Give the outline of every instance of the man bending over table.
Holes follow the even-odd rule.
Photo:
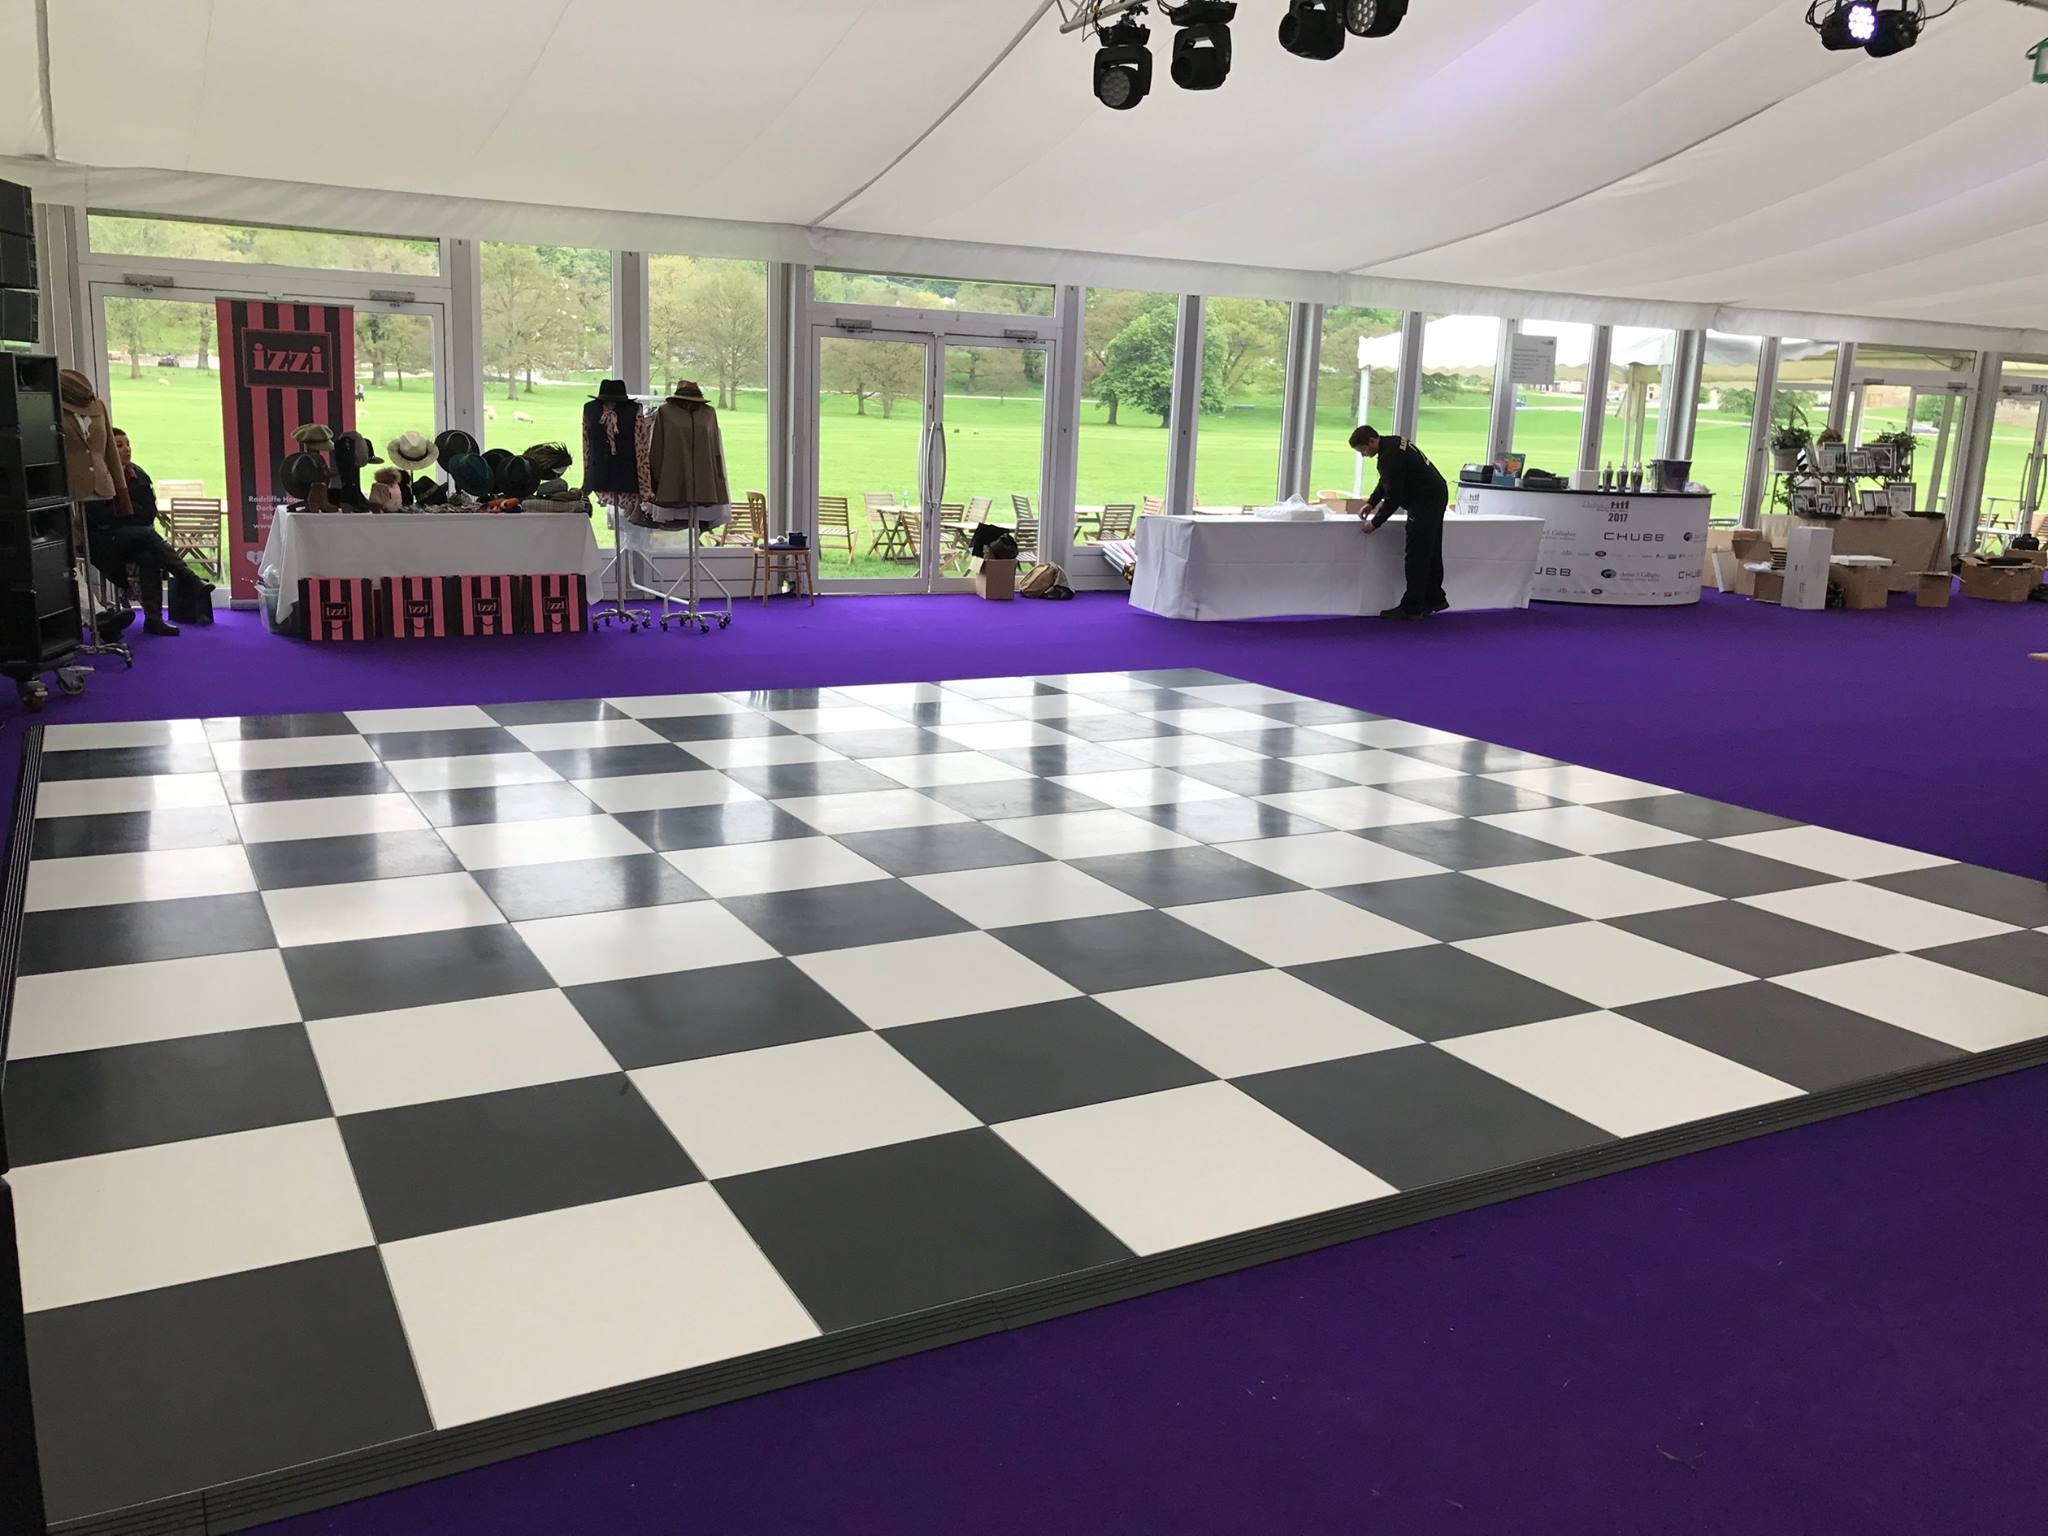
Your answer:
[[[1448,488],[1440,472],[1414,444],[1395,436],[1384,436],[1368,425],[1358,426],[1349,444],[1364,457],[1377,459],[1380,479],[1360,516],[1368,534],[1378,529],[1397,511],[1406,513],[1405,592],[1400,604],[1382,611],[1381,618],[1408,620],[1424,619],[1451,606],[1444,591],[1443,525],[1448,503]]]

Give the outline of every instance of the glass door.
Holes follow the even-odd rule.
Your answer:
[[[2015,383],[2009,374],[2002,387],[1994,421],[1985,479],[1984,513],[1980,533],[2008,538],[2033,527],[2041,512],[2044,493],[2048,493],[2048,380],[2030,379]]]
[[[1022,559],[1038,557],[1043,511],[1041,478],[1044,443],[1046,358],[1044,347],[977,341],[971,345],[955,343],[944,346],[943,438],[942,479],[933,518],[935,581],[964,577],[968,570],[966,549],[974,527],[983,521],[1015,527]]]

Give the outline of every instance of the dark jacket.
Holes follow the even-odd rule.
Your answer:
[[[1368,502],[1373,511],[1372,526],[1380,527],[1397,511],[1424,514],[1440,514],[1448,510],[1448,488],[1440,472],[1414,444],[1398,437],[1382,436],[1377,457],[1380,480]]]
[[[583,411],[583,461],[586,473],[583,488],[586,493],[640,494],[640,483],[637,455],[637,433],[641,406],[629,397],[607,397],[588,400]]]
[[[131,515],[118,520],[144,527],[152,525],[158,517],[159,510],[152,479],[141,467],[131,464],[127,469],[126,484],[132,509]]]

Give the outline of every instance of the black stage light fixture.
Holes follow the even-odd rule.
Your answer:
[[[1129,110],[1144,100],[1149,93],[1153,76],[1153,59],[1148,46],[1150,31],[1145,25],[1129,18],[1099,33],[1100,45],[1094,68],[1094,93],[1102,104],[1114,110]]]
[[[1170,72],[1175,85],[1192,92],[1218,89],[1229,76],[1232,59],[1232,45],[1229,24],[1235,17],[1236,0],[1185,0],[1167,14],[1177,30]]]
[[[1389,35],[1398,27],[1407,13],[1409,0],[1344,0],[1344,22],[1347,29],[1354,36],[1378,38]]]
[[[1842,51],[1864,48],[1870,41],[1876,29],[1876,7],[1872,0],[1836,0],[1834,7],[1826,16],[1813,20],[1824,47],[1832,51]]]
[[[1866,51],[1874,58],[1888,57],[1912,48],[1919,40],[1922,18],[1917,6],[1902,4],[1897,10],[1881,10],[1874,13],[1871,33],[1866,44]]]
[[[1280,21],[1279,40],[1285,51],[1300,57],[1318,60],[1326,60],[1336,57],[1344,46],[1346,35],[1340,0],[1290,0],[1288,12]]]

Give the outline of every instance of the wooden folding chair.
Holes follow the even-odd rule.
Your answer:
[[[968,518],[971,523],[976,524],[986,520],[992,508],[992,498],[985,496],[971,498],[967,504]]]
[[[1036,514],[1030,496],[1013,493],[1012,498],[1014,514],[1021,521],[1027,518],[1036,519]]]
[[[1131,538],[1137,508],[1131,504],[1111,504],[1103,506],[1098,518],[1097,542],[1106,542]]]
[[[1162,497],[1144,497],[1142,503],[1142,515],[1152,516],[1165,515],[1165,504]]]
[[[1015,531],[1020,561],[1035,562],[1038,558],[1040,521],[1038,516],[1020,514]]]
[[[971,537],[968,505],[953,503],[941,503],[939,509],[939,558],[944,565],[965,560]]]
[[[855,559],[854,531],[851,524],[848,498],[841,496],[820,496],[818,504],[819,542],[821,556],[823,543],[828,539],[843,540],[849,564]]]
[[[869,554],[888,560],[900,559],[905,543],[903,511],[897,506],[892,493],[870,493],[862,493],[870,538]]]
[[[166,539],[173,549],[216,585],[221,585],[223,568],[222,533],[223,503],[219,498],[179,497],[171,500],[167,508],[160,513],[166,529]]]

